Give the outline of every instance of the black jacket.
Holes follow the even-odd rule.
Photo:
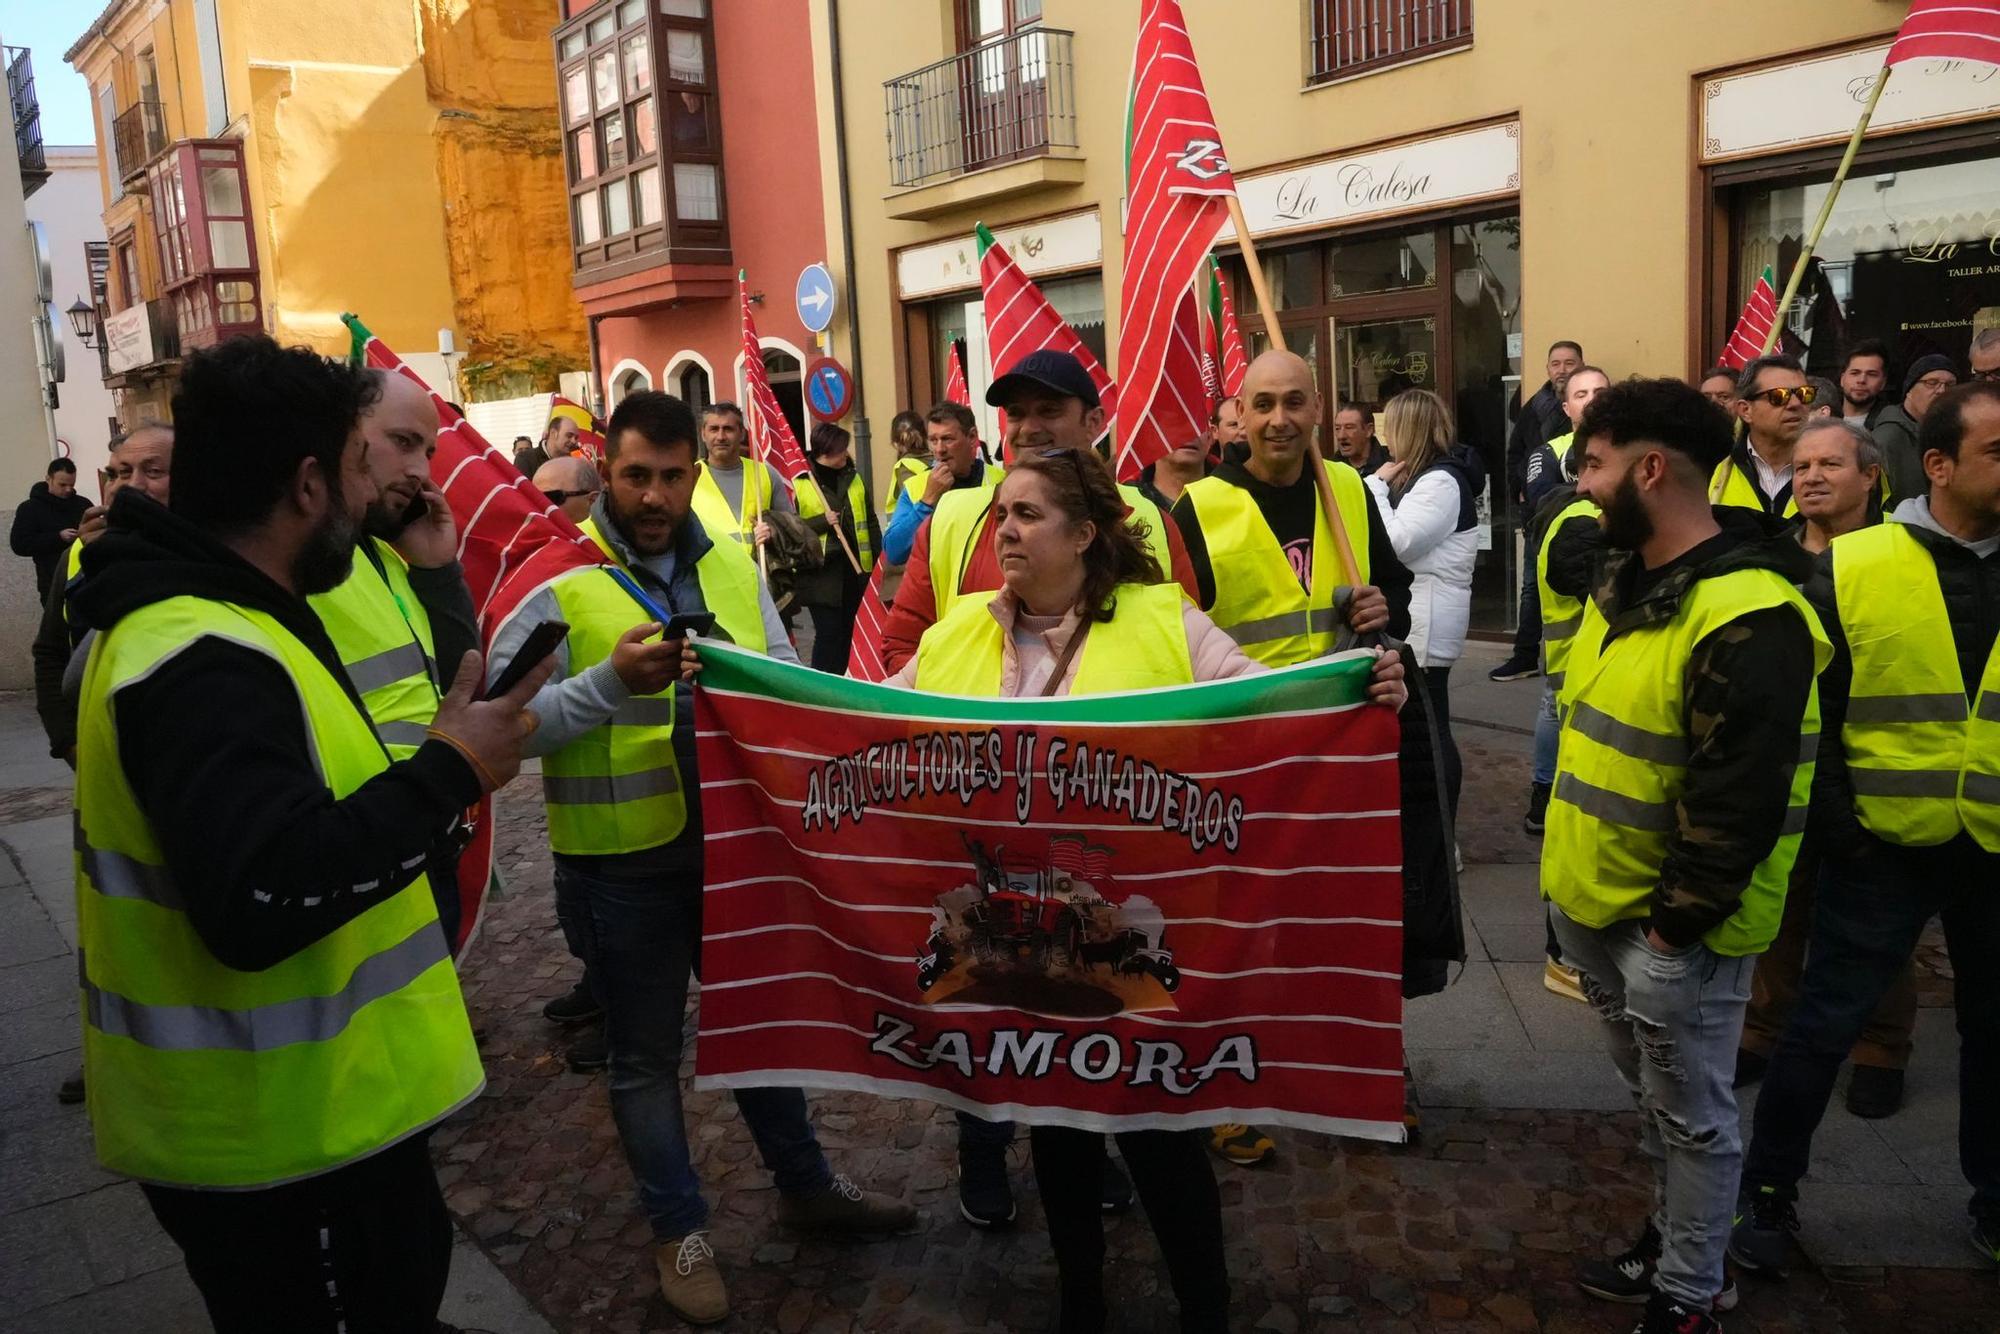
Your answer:
[[[1837,544],[1821,554],[1804,590],[1832,643],[1835,656],[1819,680],[1822,731],[1812,795],[1811,824],[1829,855],[1851,858],[1881,844],[1861,826],[1854,812],[1854,796],[1841,734],[1852,686],[1853,664],[1833,591]],[[2000,630],[2000,552],[1981,558],[1953,539],[1914,522],[1904,527],[1931,556],[1946,607],[1962,682],[1969,700],[1974,698]]]
[[[1695,643],[1683,675],[1683,718],[1690,749],[1674,829],[1667,840],[1647,925],[1674,947],[1688,946],[1736,912],[1753,872],[1775,847],[1789,807],[1789,778],[1797,761],[1804,713],[1815,675],[1811,627],[1788,606],[1747,613]],[[1771,569],[1792,584],[1802,583],[1811,572],[1811,558],[1778,520],[1740,507],[1715,507],[1713,512],[1723,531],[1657,571],[1645,571],[1633,552],[1613,552],[1601,563],[1591,597],[1608,624],[1605,641],[1676,617],[1687,592],[1697,581],[1745,569]]]
[[[1519,498],[1526,492],[1528,456],[1567,429],[1567,421],[1553,384],[1545,380],[1544,385],[1524,403],[1515,421],[1507,442],[1506,459],[1512,497]]]
[[[203,638],[119,692],[114,710],[120,761],[205,945],[224,965],[249,971],[271,967],[329,934],[413,880],[463,809],[479,798],[479,782],[459,752],[435,739],[337,801],[319,776],[306,720],[293,682],[269,656],[226,640]],[[307,646],[343,686],[357,712],[363,707],[326,632],[310,607],[202,530],[136,492],[126,491],[113,502],[110,531],[84,551],[83,578],[69,596],[72,619],[101,632],[142,607],[182,594],[224,600],[268,613]]]
[[[10,535],[10,545],[15,555],[32,558],[35,566],[38,598],[47,598],[49,585],[69,543],[61,533],[76,528],[92,503],[89,498],[79,494],[58,497],[50,493],[47,481],[34,483],[27,499],[17,507]]]

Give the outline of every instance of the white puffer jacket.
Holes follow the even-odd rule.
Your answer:
[[[1462,513],[1462,492],[1458,475],[1448,467],[1431,467],[1413,483],[1397,504],[1391,505],[1388,485],[1375,476],[1366,478],[1396,554],[1413,575],[1410,643],[1422,667],[1441,667],[1453,663],[1461,656],[1469,620],[1470,590],[1478,546],[1477,526],[1455,532]]]

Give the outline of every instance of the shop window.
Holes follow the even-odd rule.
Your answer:
[[[713,89],[714,41],[709,5],[700,0],[620,0],[566,26],[556,37],[571,197],[575,267],[580,272],[661,251],[670,263],[677,248],[705,252],[703,259],[727,250],[726,211],[718,109]]]
[[[178,144],[147,169],[164,293],[175,311],[183,348],[206,346],[261,327],[256,245],[249,209],[241,143],[235,140],[199,140]]]
[[[1469,47],[1473,40],[1473,0],[1307,0],[1309,75],[1315,80],[1341,78]]]
[[[1899,384],[1903,369],[1925,354],[1942,353],[1963,369],[1972,330],[2000,323],[2000,189],[1995,188],[2000,161],[1991,157],[1875,170],[1857,169],[1838,199],[1786,320],[1788,346],[1802,346],[1809,374],[1837,378],[1842,347],[1863,338],[1882,338],[1891,349],[1890,383]],[[1761,270],[1769,265],[1782,288],[1797,260],[1806,233],[1825,200],[1831,173],[1823,171],[1802,180],[1799,173],[1738,188],[1729,200],[1735,246],[1728,319],[1732,321]],[[1719,348],[1724,335],[1717,332],[1710,341]]]
[[[1335,298],[1434,286],[1437,276],[1435,231],[1428,229],[1417,232],[1336,242],[1329,246],[1329,293]]]

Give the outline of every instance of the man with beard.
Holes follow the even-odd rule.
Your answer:
[[[378,389],[351,367],[256,335],[189,355],[176,394],[172,510],[127,487],[113,503],[110,530],[86,550],[71,614],[97,630],[78,713],[77,892],[89,1112],[100,1162],[139,1181],[153,1213],[181,1249],[218,1334],[273,1330],[377,1332],[433,1329],[449,1273],[453,1230],[427,1149],[428,1129],[479,1094],[484,1076],[422,868],[468,804],[518,771],[527,700],[541,674],[494,702],[475,701],[480,657],[466,654],[420,748],[391,762],[307,597],[338,585],[354,560],[358,524],[374,496],[358,419]]]
[[[569,631],[550,655],[554,676],[533,699],[529,752],[541,756],[560,925],[571,950],[583,959],[606,1017],[612,1112],[653,1233],[657,1278],[668,1306],[690,1324],[711,1324],[726,1318],[730,1306],[707,1228],[708,1212],[690,1156],[680,1085],[684,1010],[702,933],[702,827],[691,690],[680,685],[683,642],[668,639],[608,568],[592,567],[568,572],[528,598],[494,633],[491,672],[500,673],[540,623],[563,622]],[[683,402],[658,391],[640,391],[622,400],[606,429],[606,489],[581,527],[666,615],[711,613],[716,637],[790,663],[799,661],[751,557],[730,531],[712,535],[694,506],[697,471],[695,417]],[[852,1233],[893,1231],[914,1222],[915,1210],[834,1175],[810,1127],[804,1096],[796,1087],[737,1089],[736,1102],[779,1191],[778,1220],[789,1228]]]
[[[1634,1334],[1706,1334],[1719,1328],[1710,1312],[1735,1302],[1722,1267],[1742,1150],[1732,1076],[1755,959],[1775,935],[1803,821],[1819,721],[1813,681],[1832,651],[1798,588],[1810,561],[1782,525],[1765,515],[1709,505],[1705,485],[1731,447],[1727,418],[1695,389],[1678,380],[1627,380],[1593,400],[1575,434],[1585,443],[1578,493],[1597,503],[1610,550],[1569,651],[1556,784],[1547,817],[1540,881],[1565,962],[1577,968],[1618,1070],[1641,1110],[1641,1150],[1657,1165],[1656,1207],[1640,1239],[1618,1257],[1585,1261],[1578,1278],[1586,1293],[1647,1308]]]
[[[1884,393],[1887,383],[1888,349],[1880,339],[1859,340],[1847,348],[1842,357],[1838,386],[1840,400],[1837,414],[1872,431],[1885,404]]]
[[[1772,354],[1751,360],[1740,372],[1733,411],[1744,426],[1744,435],[1716,467],[1708,493],[1712,504],[1757,510],[1788,518],[1797,511],[1792,497],[1793,450],[1818,395],[1797,359],[1786,354]]]
[[[454,663],[481,646],[475,611],[456,556],[457,540],[452,513],[428,470],[440,423],[429,393],[408,376],[372,370],[376,398],[363,412],[364,464],[376,496],[367,507],[350,574],[335,587],[309,597],[392,760],[406,759],[423,745],[444,686],[437,664]],[[461,915],[454,850],[441,843],[426,871],[447,941],[457,942]]]

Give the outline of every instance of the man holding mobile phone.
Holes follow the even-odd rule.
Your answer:
[[[403,375],[371,370],[379,395],[361,416],[366,468],[378,495],[367,509],[350,574],[335,587],[307,599],[327,631],[392,761],[406,758],[422,745],[443,693],[438,663],[454,663],[481,645],[471,598],[456,556],[457,537],[450,509],[429,474],[441,422],[427,389]],[[427,868],[441,927],[455,951],[462,935],[455,843],[447,840],[434,849]]]
[[[607,427],[605,489],[581,526],[616,565],[570,571],[524,601],[495,632],[488,678],[496,680],[544,622],[565,622],[569,632],[550,654],[554,672],[530,705],[537,724],[526,751],[541,756],[560,921],[572,951],[583,959],[606,1015],[612,1111],[656,1239],[656,1269],[668,1306],[692,1324],[720,1322],[730,1309],[706,1228],[707,1212],[689,1152],[679,1079],[686,993],[701,941],[702,833],[690,689],[680,685],[685,635],[665,639],[625,580],[676,626],[699,613],[713,614],[715,635],[790,663],[799,661],[746,547],[706,528],[692,508],[697,476],[696,421],[686,404],[663,393],[645,390],[623,399]],[[808,1122],[804,1095],[795,1088],[738,1089],[737,1104],[780,1193],[779,1221],[792,1227],[845,1232],[888,1232],[914,1223],[914,1208],[864,1190],[831,1170]]]

